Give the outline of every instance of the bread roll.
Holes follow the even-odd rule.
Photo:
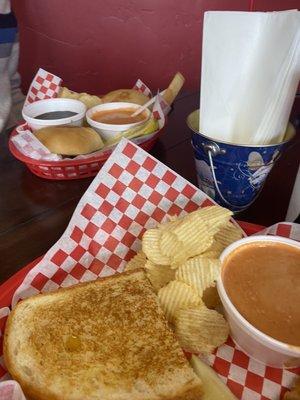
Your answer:
[[[41,143],[48,148],[51,153],[63,155],[73,156],[90,153],[100,149],[104,146],[103,142],[100,136],[91,128],[64,126],[57,126],[53,127],[48,127],[35,131],[34,134]]]
[[[141,105],[144,105],[149,99],[146,95],[140,92],[133,89],[119,89],[108,93],[101,98],[102,102],[102,103],[115,102],[126,102],[133,103]]]

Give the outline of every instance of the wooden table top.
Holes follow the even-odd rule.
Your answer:
[[[9,131],[0,135],[0,252],[1,256],[0,283],[24,266],[46,252],[59,238],[66,227],[79,200],[91,182],[92,178],[69,181],[49,181],[37,177],[30,172],[25,165],[14,158],[10,153],[7,146]],[[300,145],[299,127],[292,146],[285,153],[272,170],[258,199],[245,211],[237,215],[237,219],[262,225],[268,226],[284,220],[299,163]],[[198,108],[199,100],[199,93],[184,93],[175,101],[173,110],[170,114],[165,132],[151,151],[152,155],[157,158],[191,182],[196,184],[196,176],[193,153],[190,143],[191,135],[185,121],[190,112]],[[296,100],[291,119],[300,114],[300,99]]]

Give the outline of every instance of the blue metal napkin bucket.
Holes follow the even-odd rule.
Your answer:
[[[199,188],[212,198],[219,204],[236,212],[246,209],[258,196],[271,169],[295,134],[295,128],[289,123],[284,141],[280,144],[251,146],[247,145],[238,145],[214,140],[198,132],[199,122],[199,109],[188,115],[187,123],[192,132],[192,145],[194,150],[198,183]]]

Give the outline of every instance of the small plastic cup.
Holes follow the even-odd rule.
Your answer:
[[[112,140],[115,137],[119,135],[123,132],[134,127],[144,124],[149,118],[151,113],[149,109],[146,109],[142,112],[145,118],[142,120],[134,123],[124,124],[109,124],[98,122],[92,119],[92,116],[97,112],[106,110],[127,109],[138,110],[141,106],[137,104],[133,103],[123,102],[111,102],[97,105],[88,110],[86,114],[86,118],[88,123],[93,129],[99,133],[102,138],[106,141]]]
[[[30,104],[24,107],[22,113],[23,117],[33,131],[46,127],[56,126],[63,125],[78,126],[82,126],[84,117],[86,112],[86,106],[81,101],[73,99],[57,98],[50,99],[40,100]],[[64,118],[52,119],[46,120],[37,118],[39,115],[50,112],[54,112],[55,111],[69,111],[77,113],[72,116]]]
[[[224,287],[222,279],[222,269],[225,260],[229,254],[239,247],[247,243],[262,242],[267,242],[280,243],[295,247],[300,249],[300,243],[290,239],[278,236],[262,235],[258,235],[241,239],[228,246],[223,252],[220,257],[222,267],[220,277],[217,282],[217,289],[225,311],[226,318],[229,324],[232,338],[235,343],[248,355],[255,360],[267,365],[278,368],[294,368],[300,366],[300,346],[290,345],[277,340],[267,335],[256,328],[247,321],[239,312],[235,307],[228,296]],[[276,294],[273,301],[280,301],[280,294]]]

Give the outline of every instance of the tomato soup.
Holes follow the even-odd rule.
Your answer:
[[[133,108],[119,108],[121,109],[105,110],[96,112],[92,115],[92,119],[98,122],[108,124],[119,125],[135,123],[140,122],[146,119],[146,115],[143,112],[134,117],[130,116],[137,110]]]
[[[222,280],[226,293],[235,307],[246,320],[262,332],[278,340],[293,345],[300,346],[300,249],[286,244],[271,242],[253,242],[240,246],[228,255],[224,261],[222,269]]]

